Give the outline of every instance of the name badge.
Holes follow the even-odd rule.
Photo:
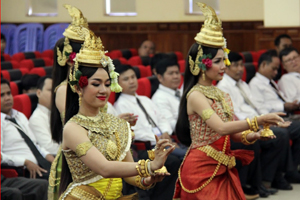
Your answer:
[[[159,136],[163,135],[162,134],[158,127],[152,127],[152,131],[155,135]]]

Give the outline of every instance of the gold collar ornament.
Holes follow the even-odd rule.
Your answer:
[[[198,33],[194,39],[199,44],[197,56],[195,62],[192,59],[190,55],[189,57],[189,61],[190,69],[191,73],[195,76],[199,75],[200,71],[204,74],[204,73],[207,69],[207,67],[203,66],[202,57],[205,56],[209,56],[204,54],[201,46],[204,46],[214,48],[222,48],[224,52],[225,59],[224,61],[225,65],[229,66],[230,62],[228,58],[228,55],[230,51],[227,47],[226,39],[223,37],[222,26],[222,22],[217,16],[213,8],[212,8],[204,3],[199,3],[198,1],[197,5],[199,6],[205,17],[205,19],[204,23],[201,28],[200,32]]]
[[[106,51],[104,51],[104,47],[102,44],[101,38],[96,36],[93,32],[85,28],[82,28],[82,32],[86,33],[85,34],[85,40],[80,51],[76,55],[75,60],[74,58],[75,64],[73,70],[74,71],[70,71],[69,78],[69,83],[71,87],[73,92],[76,92],[75,85],[78,85],[79,80],[82,74],[78,68],[80,64],[81,65],[89,67],[103,67],[103,68],[108,66],[108,69],[111,80],[111,91],[116,92],[121,92],[122,90],[121,86],[118,83],[118,78],[119,74],[113,70],[116,70],[112,61],[109,57],[105,55]]]

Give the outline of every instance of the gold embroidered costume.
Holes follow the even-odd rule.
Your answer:
[[[191,93],[197,91],[201,92],[206,98],[213,101],[211,107],[202,111],[201,115],[196,114],[192,114],[188,116],[191,141],[191,144],[182,163],[178,173],[178,180],[175,189],[174,200],[185,199],[211,199],[209,200],[223,199],[240,200],[245,198],[235,166],[235,158],[241,159],[243,164],[250,163],[253,158],[249,153],[242,150],[230,151],[230,141],[229,136],[223,136],[207,125],[206,121],[215,113],[224,122],[232,121],[233,117],[233,108],[230,96],[214,86],[204,86],[197,83],[188,93],[186,97],[188,99]],[[204,72],[212,66],[211,61],[212,57],[210,53],[204,55],[202,46],[218,49],[223,49],[225,58],[224,63],[230,65],[228,58],[229,51],[226,46],[226,41],[223,36],[222,27],[222,22],[211,7],[203,3],[197,3],[205,17],[205,21],[201,28],[200,32],[194,38],[198,45],[198,50],[195,61],[189,54],[189,67],[190,71],[193,76],[200,76],[201,71],[203,77],[202,80],[206,80]]]
[[[126,154],[130,149],[131,141],[131,132],[130,125],[125,121],[110,114],[104,113],[100,113],[94,117],[88,117],[78,114],[74,116],[70,119],[70,122],[74,122],[84,128],[88,131],[88,137],[93,145],[105,156],[107,160],[114,161],[121,161],[125,158]],[[72,195],[74,193],[78,192],[78,187],[82,185],[88,185],[93,187],[99,191],[103,194],[105,192],[106,186],[112,179],[113,182],[109,189],[105,199],[116,199],[121,196],[122,184],[121,179],[119,178],[110,179],[104,178],[91,170],[81,161],[80,156],[82,156],[81,151],[75,152],[71,150],[62,150],[65,156],[72,175],[73,182],[68,187],[66,191],[61,195],[60,199],[63,200],[68,194]],[[101,187],[94,187],[96,184],[101,185]]]

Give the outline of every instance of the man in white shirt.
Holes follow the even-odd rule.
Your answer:
[[[148,97],[144,96],[137,95],[136,92],[138,85],[137,78],[135,73],[131,66],[127,65],[121,65],[116,67],[116,72],[120,73],[119,80],[119,85],[123,88],[122,92],[117,100],[114,105],[118,113],[134,113],[134,115],[138,115],[138,119],[135,126],[131,126],[135,134],[135,140],[145,142],[145,143],[150,142],[151,146],[153,146],[149,148],[153,148],[156,143],[155,134],[161,138],[165,138],[169,139],[172,133],[172,129],[170,125],[163,116],[160,111]],[[166,167],[171,174],[170,176],[165,178],[163,182],[157,183],[153,190],[147,191],[146,192],[150,199],[172,199],[174,191],[174,186],[177,179],[177,175],[179,167],[181,162],[179,158],[173,155],[169,155],[165,163]],[[142,150],[138,150],[138,157],[141,159],[148,159],[147,151]],[[144,192],[139,190],[139,194]]]
[[[52,140],[51,132],[50,127],[50,120],[51,102],[51,98],[52,78],[49,76],[44,76],[39,79],[37,85],[37,89],[36,94],[38,98],[38,103],[37,107],[31,116],[29,120],[29,126],[34,134],[38,144],[42,147],[46,149],[47,151],[53,155],[56,155],[59,147],[58,143]]]
[[[258,67],[258,71],[249,84],[252,93],[254,97],[252,99],[255,106],[260,114],[264,114],[272,112],[282,112],[284,111],[288,112],[292,112],[298,109],[299,105],[296,101],[292,102],[288,102],[286,98],[282,92],[278,88],[277,84],[272,79],[276,76],[277,72],[280,62],[275,50],[271,50],[262,54],[259,59]],[[300,164],[300,120],[294,120],[291,125],[287,128],[290,138],[293,142],[292,147],[292,151],[295,168]],[[291,177],[289,181],[294,181]]]
[[[280,59],[284,68],[287,72],[287,73],[282,76],[278,83],[279,89],[283,92],[286,97],[288,101],[292,102],[296,101],[299,105],[300,101],[300,58],[298,50],[295,48],[291,47],[285,49],[280,52]]]
[[[159,108],[160,112],[164,114],[164,116],[170,124],[173,132],[174,131],[178,116],[179,105],[180,103],[181,93],[178,88],[181,82],[181,77],[178,64],[176,60],[166,58],[158,62],[156,66],[157,77],[160,83],[158,88],[152,97],[153,103]]]
[[[259,60],[258,66],[258,71],[252,79],[249,84],[252,94],[256,96],[253,98],[253,102],[259,113],[260,114],[264,114],[274,112],[291,112],[299,109],[299,104],[296,102],[288,102],[285,96],[279,89],[276,83],[273,79],[276,75],[280,64],[280,61],[274,49],[262,54]]]
[[[261,197],[266,197],[270,193],[274,193],[274,191],[266,191],[265,187],[261,184],[262,179],[269,182],[278,181],[282,182],[282,172],[293,166],[288,164],[292,162],[292,158],[289,143],[289,138],[286,129],[271,127],[277,137],[275,140],[263,141],[256,142],[255,145],[246,146],[240,143],[232,142],[232,149],[247,149],[255,151],[255,159],[249,166],[237,167],[241,178],[240,178],[245,194],[247,194],[247,187],[245,187],[247,179],[251,183],[250,185],[254,188],[258,188],[258,191]],[[249,86],[245,82],[241,80],[244,70],[242,57],[238,53],[230,52],[229,57],[231,64],[226,70],[222,80],[218,83],[217,87],[231,95],[230,96],[234,107],[235,116],[240,120],[244,120],[247,118],[252,118],[259,115],[258,114],[255,107],[251,101],[253,97],[251,94]],[[276,188],[292,188],[285,180],[286,184]],[[287,165],[281,168],[280,164],[283,160]],[[260,171],[261,168],[262,174]]]
[[[55,158],[47,151],[43,148],[36,144],[36,139],[29,126],[28,120],[24,114],[16,110],[12,109],[13,105],[13,98],[11,92],[9,83],[7,80],[1,79],[1,152],[2,164],[6,164],[13,167],[25,166],[28,171],[27,174],[30,178],[34,178],[38,177],[47,178],[47,173],[49,173],[50,168],[50,164]],[[44,168],[40,167],[43,166]]]

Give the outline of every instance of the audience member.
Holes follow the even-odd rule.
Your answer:
[[[275,48],[278,56],[279,56],[280,52],[284,49],[290,47],[292,47],[292,41],[290,36],[286,34],[282,34],[278,36],[277,36],[274,41]],[[279,80],[281,76],[283,71],[282,66],[281,64],[279,68],[278,67],[278,72],[276,76],[273,78],[276,82],[277,81]]]
[[[153,74],[156,75],[156,64],[160,61],[167,58],[172,59],[174,59],[177,63],[177,58],[175,54],[158,53],[157,53],[152,57],[151,58],[150,63],[151,69]]]
[[[273,182],[273,186],[279,189],[291,189],[291,187],[282,176],[282,171],[292,171],[293,169],[291,152],[287,130],[283,128],[275,127],[271,127],[277,138],[269,141],[259,141],[258,145],[246,146],[240,143],[231,142],[231,147],[234,149],[247,149],[255,151],[255,157],[253,162],[248,166],[244,166],[238,165],[237,169],[238,169],[243,189],[246,194],[248,194],[250,188],[246,187],[247,180],[253,189],[257,189],[261,197],[265,197],[275,192],[274,190],[266,189],[262,184],[262,180]],[[251,94],[249,86],[245,82],[241,80],[244,69],[242,56],[237,53],[230,51],[229,58],[232,64],[226,69],[226,73],[223,78],[218,84],[218,88],[228,93],[231,97],[233,104],[235,115],[239,120],[244,120],[247,118],[251,118],[259,115],[256,110],[257,110],[251,101],[253,97]],[[299,179],[300,181],[300,176],[298,173]]]
[[[284,68],[287,72],[287,73],[282,76],[278,83],[279,88],[284,94],[289,102],[297,101],[298,105],[300,102],[300,58],[298,50],[294,48],[290,47],[285,49],[280,52],[280,59]]]
[[[119,79],[119,83],[123,90],[119,97],[114,105],[118,113],[133,113],[139,116],[135,126],[131,126],[135,134],[135,140],[138,141],[145,142],[145,143],[150,141],[151,144],[149,149],[154,147],[156,143],[155,134],[161,138],[165,138],[169,139],[172,133],[172,129],[170,125],[166,120],[159,110],[149,98],[144,96],[137,95],[136,92],[138,86],[136,74],[135,73],[131,66],[127,65],[117,66],[116,71],[120,74]],[[177,175],[180,164],[180,160],[178,157],[171,154],[168,157],[165,163],[166,168],[167,168],[171,175],[171,176],[165,178],[163,182],[157,183],[155,187],[151,190],[146,192],[150,199],[172,199],[175,183],[178,176]],[[138,155],[139,159],[144,159],[148,158],[147,152],[143,150],[139,150]],[[143,191],[139,190],[140,198],[145,195]]]
[[[28,120],[24,114],[14,109],[12,109],[13,105],[13,98],[11,92],[10,85],[8,81],[4,79],[1,79],[1,149],[2,163],[12,166],[17,167],[21,166],[25,166],[27,170],[26,169],[25,176],[32,178],[43,178],[47,179],[51,163],[55,158],[47,151],[43,148],[36,144],[36,139],[29,126]]]
[[[149,56],[150,54],[154,54],[155,52],[155,45],[153,41],[149,40],[146,40],[142,42],[138,50],[139,57],[140,56]]]
[[[287,112],[291,112],[298,109],[300,105],[296,101],[292,102],[288,102],[284,95],[278,88],[276,82],[272,80],[276,75],[280,64],[279,58],[274,50],[270,50],[260,56],[258,66],[258,71],[249,84],[252,94],[255,94],[257,96],[252,100],[259,113],[260,114],[264,114],[272,112],[281,112],[285,111]]]
[[[272,112],[281,112],[285,111],[287,112],[291,112],[299,108],[299,104],[297,101],[291,102],[287,102],[286,98],[282,92],[278,88],[277,84],[272,79],[276,76],[279,65],[279,59],[275,51],[271,50],[261,55],[259,59],[258,67],[258,71],[249,84],[252,94],[255,94],[255,98],[252,98],[254,106],[256,107],[259,114],[264,114]],[[293,142],[292,147],[292,151],[295,168],[300,164],[300,120],[294,120],[291,125],[287,128],[290,138]],[[287,180],[291,182],[298,182],[293,179],[293,176],[288,176]]]
[[[59,148],[59,144],[56,142],[52,140],[51,132],[50,127],[50,116],[51,102],[51,98],[52,78],[49,76],[44,76],[39,79],[37,85],[37,89],[36,93],[38,98],[38,103],[37,107],[31,116],[29,120],[29,126],[34,134],[38,144],[42,147],[46,149],[47,151],[53,155],[56,155]]]
[[[277,54],[279,57],[280,52],[284,49],[290,47],[292,47],[292,40],[290,36],[286,34],[282,34],[278,36],[277,36],[274,41],[275,48],[276,48]]]
[[[1,33],[1,57],[4,53],[4,51],[6,47],[6,39],[5,35]]]
[[[24,94],[27,93],[36,93],[37,87],[37,83],[40,77],[39,75],[35,74],[24,74],[26,75],[22,76],[21,80],[21,84],[22,90]]]
[[[164,114],[164,116],[170,124],[173,132],[174,131],[178,116],[178,112],[180,101],[181,95],[181,91],[178,89],[180,85],[181,81],[181,75],[179,71],[179,67],[176,61],[171,59],[165,58],[157,63],[156,66],[157,77],[160,82],[159,87],[152,97],[153,103],[159,108],[160,112]]]
[[[39,179],[31,179],[23,177],[21,177],[5,178],[1,173],[1,199],[4,200],[47,200],[47,192],[48,182],[47,180]]]

